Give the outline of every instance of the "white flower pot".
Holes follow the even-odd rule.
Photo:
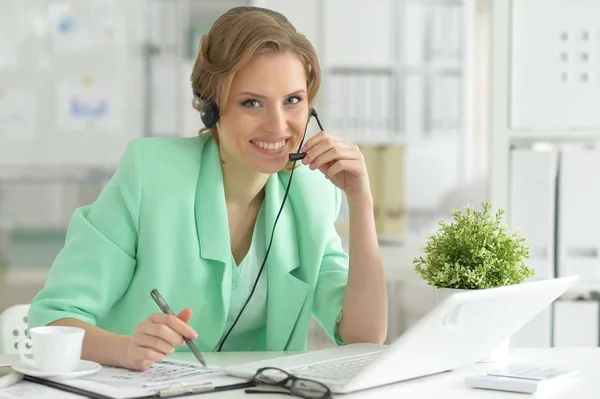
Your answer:
[[[478,362],[480,363],[495,362],[499,362],[507,360],[509,352],[509,348],[510,338],[507,338],[486,357]],[[450,296],[456,293],[467,291],[470,290],[461,289],[443,288],[435,287],[434,293],[435,297],[435,301],[436,305],[438,304]]]

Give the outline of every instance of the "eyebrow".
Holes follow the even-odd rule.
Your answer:
[[[266,96],[251,92],[247,91],[245,91],[240,93],[239,92],[238,96],[249,96],[258,98],[262,99],[266,99],[267,98]],[[284,97],[288,97],[302,93],[303,93],[307,92],[303,89],[300,89],[295,91],[284,96]]]

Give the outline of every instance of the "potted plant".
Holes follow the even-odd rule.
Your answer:
[[[508,225],[501,221],[505,211],[500,209],[493,213],[489,203],[483,202],[481,211],[478,211],[468,204],[464,213],[458,210],[452,212],[454,220],[451,224],[443,220],[439,221],[437,231],[428,237],[422,256],[414,258],[415,271],[431,286],[435,289],[435,301],[438,303],[453,293],[468,290],[486,289],[523,283],[528,278],[534,275],[534,270],[527,266],[525,262],[529,257],[529,247],[524,244],[525,240],[520,234],[522,230],[511,231]],[[481,361],[496,361],[504,358],[508,352],[508,339],[487,358]]]

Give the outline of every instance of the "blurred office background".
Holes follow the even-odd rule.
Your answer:
[[[414,274],[412,261],[440,218],[449,218],[451,210],[486,201],[507,210],[506,222],[521,227],[533,248],[531,262],[539,279],[574,273],[583,275],[582,284],[511,339],[513,346],[598,346],[598,304],[594,289],[600,278],[600,219],[595,219],[600,201],[600,186],[591,178],[600,165],[600,153],[595,148],[600,135],[600,45],[599,2],[589,0],[239,0],[0,0],[0,312],[10,305],[29,302],[42,286],[53,260],[63,244],[69,219],[75,207],[92,203],[114,171],[128,141],[143,136],[195,136],[202,125],[193,107],[189,78],[201,35],[208,31],[216,18],[234,5],[258,5],[281,11],[312,41],[320,56],[324,83],[316,105],[326,130],[360,144],[367,162],[375,201],[375,215],[390,292],[390,340],[399,335],[434,305],[433,291]],[[340,233],[345,239],[349,227],[345,209],[337,220]],[[310,347],[329,345],[316,326]],[[319,131],[314,122],[309,133]]]

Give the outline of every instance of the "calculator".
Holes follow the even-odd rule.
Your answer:
[[[575,370],[566,370],[553,367],[542,367],[533,365],[519,364],[510,364],[501,368],[487,370],[485,374],[465,376],[465,381],[466,385],[473,388],[490,389],[533,394],[550,389],[554,390],[567,386],[574,381],[574,377],[579,373]]]

